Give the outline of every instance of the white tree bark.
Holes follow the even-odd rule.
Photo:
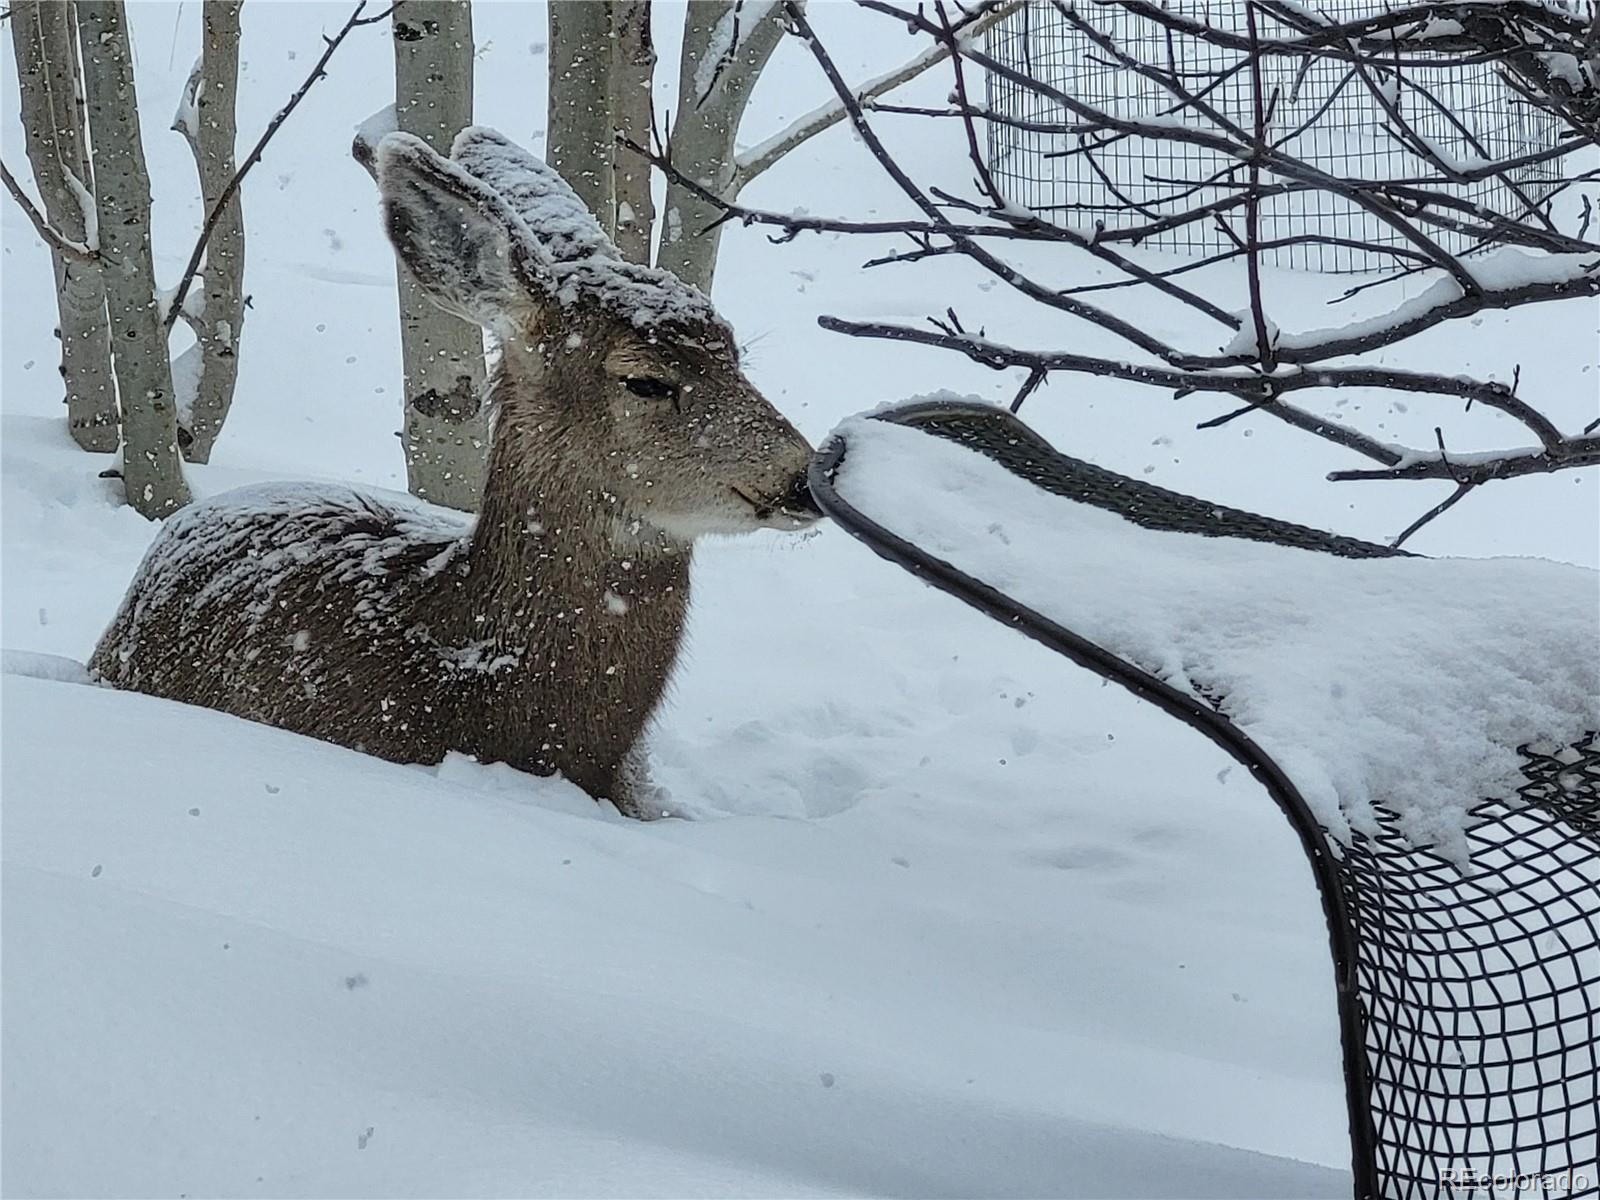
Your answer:
[[[176,409],[167,341],[156,298],[150,242],[150,185],[139,132],[138,103],[124,6],[121,0],[78,0],[77,9],[90,142],[93,148],[99,254],[102,259],[115,374],[122,422],[123,478],[128,502],[146,517],[164,517],[190,500],[177,445]]]
[[[848,109],[836,98],[795,120],[785,129],[736,156],[733,187],[735,193],[790,152],[813,137],[845,119]],[[950,58],[949,47],[936,43],[896,68],[864,83],[854,90],[856,97],[864,107]],[[967,27],[957,40],[964,47],[970,45],[995,25],[1020,9],[1027,0],[1012,0],[994,9]]]
[[[652,86],[656,57],[651,32],[651,0],[611,0],[611,57],[608,76],[608,109],[613,137],[608,149],[612,157],[615,242],[627,260],[643,263],[650,262],[655,214],[649,164],[641,157],[616,147],[615,132],[621,132],[640,145],[649,145],[650,135]]]
[[[687,176],[731,203],[746,184],[806,141],[843,120],[847,109],[836,100],[805,116],[743,155],[736,154],[736,136],[756,83],[784,31],[782,5],[763,5],[752,0],[690,0],[681,61],[677,112],[669,149],[674,165]],[[679,185],[668,182],[657,263],[708,292],[714,276],[722,229],[718,210]],[[863,84],[857,95],[868,102],[906,83],[949,57],[948,48],[936,45],[889,72]],[[961,40],[967,44],[1022,5],[1023,0],[1011,0],[966,28]]]
[[[565,179],[597,219],[608,236],[614,236],[616,208],[613,173],[615,127],[611,113],[610,77],[613,57],[611,0],[550,0],[549,9],[547,162]]]
[[[203,301],[198,317],[189,321],[197,339],[198,368],[191,397],[180,397],[180,446],[187,461],[206,463],[231,406],[238,368],[237,353],[245,310],[243,286],[245,235],[240,195],[233,192],[208,241],[205,259]],[[235,172],[236,93],[242,0],[211,0],[203,5],[203,47],[173,126],[187,139],[195,156],[205,214],[211,212]]]
[[[480,498],[489,432],[483,403],[485,369],[482,330],[436,308],[400,265],[399,290],[405,399],[404,442],[409,490],[420,498],[466,511],[475,510]],[[448,154],[455,135],[472,121],[474,41],[468,0],[408,0],[394,11],[393,30],[396,72],[396,121],[400,130],[419,136],[441,153]]]
[[[745,0],[690,0],[685,24],[676,115],[671,136],[670,154],[677,168],[704,187],[731,200],[737,193],[734,184],[736,135],[756,81],[783,33],[782,7],[747,4]],[[717,209],[681,186],[668,183],[656,264],[709,293],[717,259],[722,226],[710,228],[720,215]]]
[[[50,0],[19,0],[11,6],[11,28],[28,156],[50,225],[74,243],[91,243],[92,179],[87,160],[79,86],[78,55],[71,5]],[[52,251],[58,311],[58,330],[69,433],[86,451],[113,452],[118,446],[118,416],[101,265],[98,261],[83,261]]]

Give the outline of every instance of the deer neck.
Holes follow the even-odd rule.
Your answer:
[[[587,433],[562,405],[543,402],[537,386],[496,384],[497,421],[480,509],[468,552],[467,586],[473,592],[472,616],[481,637],[512,637],[563,613],[561,620],[610,624],[640,603],[678,623],[687,600],[687,575],[692,546],[621,515],[599,467],[591,465],[594,452]]]

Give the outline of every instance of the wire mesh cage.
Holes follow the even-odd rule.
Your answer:
[[[1215,706],[1171,685],[871,520],[838,494],[831,481],[850,444],[838,434],[820,451],[811,473],[812,492],[830,517],[881,555],[1104,678],[1115,681],[1201,733],[1250,769],[1300,836],[1327,920],[1341,1032],[1356,1200],[1442,1200],[1527,1195],[1562,1200],[1600,1197],[1600,734],[1591,731],[1571,745],[1522,746],[1524,784],[1512,795],[1478,804],[1470,814],[1465,855],[1450,856],[1407,840],[1396,813],[1376,805],[1376,826],[1340,842],[1319,823],[1285,771]],[[1356,559],[1405,553],[1182,495],[1064,455],[1003,409],[941,401],[904,406],[878,416],[970,448],[1066,503],[1090,504],[1144,527],[1199,537],[1239,537]]]
[[[1173,139],[1085,137],[1071,132],[1072,116],[1061,105],[993,72],[988,75],[987,161],[1005,198],[1060,223],[1081,227],[1130,225],[1176,214],[1193,201],[1195,191],[1237,163],[1215,151]],[[1386,130],[1385,110],[1355,67],[1334,57],[1263,57],[1263,90],[1275,96],[1268,136],[1330,175],[1348,179],[1438,179],[1440,167]],[[1494,64],[1482,61],[1418,66],[1412,53],[1404,65],[1373,68],[1406,122],[1442,161],[1465,168],[1524,155],[1554,146],[1559,123],[1508,88]],[[1033,0],[988,32],[988,53],[1014,70],[1117,116],[1207,124],[1194,109],[1179,107],[1159,84],[1111,60],[1081,32],[1052,0]],[[1389,257],[1371,247],[1403,246],[1401,234],[1342,196],[1312,189],[1264,199],[1260,213],[1264,260],[1278,266],[1332,272],[1372,271],[1391,265]],[[1175,67],[1222,112],[1248,129],[1254,117],[1251,72],[1237,69],[1245,54],[1177,33],[1113,3],[1090,3],[1071,10],[1140,62]],[[1521,219],[1545,204],[1562,173],[1555,157],[1475,181],[1437,184],[1443,190],[1493,211]],[[1144,244],[1197,256],[1223,252],[1242,244],[1243,230],[1227,230],[1217,221],[1197,221],[1152,234]],[[1244,0],[1168,0],[1166,8],[1230,32],[1245,31]],[[1354,20],[1383,11],[1377,0],[1322,0],[1316,11],[1333,19]],[[1466,235],[1443,229],[1436,236],[1445,250],[1462,255],[1476,248]],[[1313,233],[1325,240],[1297,240]]]

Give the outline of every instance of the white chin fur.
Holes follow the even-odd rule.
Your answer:
[[[796,528],[792,521],[779,525],[757,520],[752,511],[719,510],[711,512],[689,513],[652,512],[646,519],[649,524],[674,539],[688,541],[710,534],[735,535],[749,533],[765,527]]]

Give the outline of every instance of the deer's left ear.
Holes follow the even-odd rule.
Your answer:
[[[598,258],[620,262],[624,257],[577,195],[556,170],[492,128],[475,126],[464,129],[453,142],[451,157],[454,162],[502,196],[522,220],[549,258],[557,264],[582,262]]]
[[[436,304],[463,318],[501,332],[525,320],[550,291],[549,265],[517,215],[493,189],[441,156],[415,136],[394,132],[383,139],[377,150],[377,173],[388,235],[402,261]]]
[[[529,240],[532,252],[543,265],[544,294],[549,303],[564,305],[588,303],[643,330],[665,325],[708,329],[732,337],[707,297],[665,270],[626,261],[566,182],[549,166],[491,129],[471,126],[456,137],[452,150],[451,168],[491,195],[514,216],[514,227]]]

